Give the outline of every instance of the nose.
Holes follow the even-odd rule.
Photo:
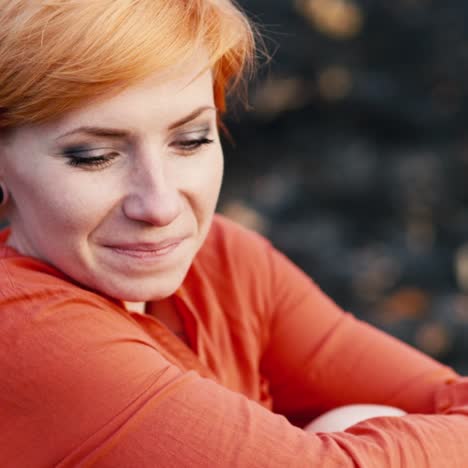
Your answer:
[[[176,185],[170,176],[166,174],[163,161],[159,161],[157,164],[147,165],[138,169],[132,176],[128,193],[123,202],[122,208],[126,217],[130,219],[147,223],[156,226],[165,226],[171,224],[179,215],[183,208],[183,201]]]

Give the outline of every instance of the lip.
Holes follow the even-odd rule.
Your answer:
[[[129,243],[106,245],[106,247],[119,254],[141,259],[151,259],[166,256],[179,246],[185,238],[183,237],[178,237],[174,238],[170,238],[156,243],[147,242]]]

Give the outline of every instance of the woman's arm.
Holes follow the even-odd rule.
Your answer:
[[[12,292],[8,301],[1,301],[0,344],[0,366],[2,377],[0,381],[0,467],[45,466],[153,467],[157,466],[238,467],[330,466],[354,466],[353,456],[340,448],[329,438],[307,433],[291,425],[284,417],[274,414],[239,394],[230,391],[192,371],[184,372],[164,359],[158,351],[157,343],[124,312],[86,299],[63,294],[58,290],[53,294],[31,295]]]
[[[434,397],[436,410],[440,412],[445,408],[447,415],[428,415],[373,419],[354,426],[347,431],[330,434],[308,433],[290,424],[285,417],[273,413],[247,398],[193,372],[180,369],[166,360],[160,352],[160,345],[126,312],[108,301],[52,277],[50,271],[30,272],[22,259],[10,266],[0,263],[3,273],[0,277],[0,467],[34,466],[135,466],[142,467],[165,466],[250,467],[319,466],[327,468],[364,466],[399,467],[403,466],[434,467],[447,466],[446,451],[451,451],[450,466],[465,466],[468,459],[466,405],[467,385],[448,369],[428,361],[424,387],[438,386],[440,393]],[[248,276],[242,276],[244,292],[250,285],[252,297],[265,313],[275,313],[263,321],[272,324],[270,337],[261,343],[287,343],[293,356],[300,356],[304,349],[300,342],[288,342],[284,337],[299,332],[300,316],[290,322],[291,328],[280,320],[279,309],[264,308],[264,295]],[[273,391],[278,392],[280,382],[293,387],[296,383],[291,377],[307,375],[292,368],[288,378],[283,378],[289,354],[286,349],[276,356],[269,347],[264,362],[279,380],[271,380]],[[335,313],[316,330],[304,330],[318,350],[325,335],[331,337],[341,319],[342,313]],[[261,264],[253,254],[264,255],[265,249],[249,238],[250,251],[234,258],[240,264]],[[309,389],[296,386],[291,394],[308,410],[312,407]],[[268,267],[260,277],[282,294],[287,292],[267,275]],[[326,394],[320,386],[316,394],[319,408],[325,408]],[[451,378],[455,383],[446,389],[440,382]],[[338,392],[335,384],[330,395],[346,395],[347,391]],[[304,278],[304,290],[310,291],[311,283]],[[428,395],[433,393],[426,390],[412,395]],[[360,389],[349,387],[356,396]],[[427,407],[430,397],[419,406]]]
[[[0,466],[5,467],[32,466],[97,466],[102,467],[129,466],[263,467],[306,466],[337,467],[374,466],[389,467],[394,466],[441,467],[440,449],[434,443],[421,450],[418,445],[443,438],[446,449],[456,449],[451,467],[468,459],[468,448],[464,442],[468,433],[468,422],[465,416],[439,416],[436,424],[429,415],[417,424],[402,422],[405,418],[384,418],[368,421],[357,426],[349,433],[319,434],[308,433],[292,425],[282,416],[274,414],[246,398],[192,372],[183,372],[162,357],[155,342],[130,318],[117,309],[102,307],[82,298],[61,297],[60,290],[45,303],[44,296],[27,295],[17,302],[14,291],[1,305],[0,340],[0,366],[2,377],[0,384]]]
[[[263,357],[262,370],[269,379],[274,397],[276,409],[292,418],[303,418],[303,424],[318,414],[338,406],[360,403],[369,403],[396,406],[410,413],[434,413],[436,409],[435,394],[446,388],[447,383],[459,381],[460,377],[451,369],[435,361],[417,350],[344,312],[329,298],[301,271],[279,252],[269,246],[271,282],[273,300],[269,342]]]
[[[356,424],[365,420],[377,417],[398,417],[408,414],[401,409],[384,405],[359,404],[347,405],[336,408],[325,413],[314,420],[307,425],[303,430],[314,432],[332,432],[343,431]]]
[[[269,380],[275,404],[273,408],[299,425],[303,426],[319,415],[336,407],[363,403],[394,406],[412,414],[399,418],[377,418],[354,426],[346,432],[357,435],[384,447],[388,457],[379,460],[388,464],[390,460],[413,460],[408,466],[431,466],[438,459],[440,465],[461,466],[468,462],[464,440],[468,435],[468,379],[458,375],[452,370],[407,345],[342,311],[303,273],[280,253],[269,246],[271,292],[273,299],[269,343],[263,356],[262,370]],[[357,445],[346,445],[357,455],[363,455]]]

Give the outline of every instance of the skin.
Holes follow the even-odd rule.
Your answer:
[[[197,252],[206,238],[218,198],[223,172],[223,156],[218,134],[211,72],[202,72],[203,57],[196,56],[191,62],[163,74],[155,74],[136,86],[131,86],[119,94],[89,105],[47,124],[18,128],[0,148],[0,178],[8,188],[10,197],[8,215],[13,230],[7,243],[23,254],[40,259],[52,265],[86,287],[124,301],[156,301],[170,296],[181,284]],[[127,134],[116,137],[95,136],[83,131],[69,134],[82,126],[118,129]],[[80,162],[86,157],[112,156],[104,164],[72,166],[77,154]],[[173,238],[183,238],[168,254],[149,245]],[[197,147],[188,143],[206,138],[213,141]],[[141,247],[127,245],[146,243],[142,253]],[[180,123],[190,114],[189,122]]]
[[[323,414],[307,425],[304,429],[309,432],[330,432],[343,431],[356,424],[365,420],[377,417],[396,417],[405,416],[406,412],[398,408],[386,405],[364,404],[356,404],[352,405],[347,405],[333,409]]]

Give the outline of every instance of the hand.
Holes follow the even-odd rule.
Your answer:
[[[390,406],[370,404],[357,404],[353,405],[348,405],[336,408],[325,413],[320,416],[307,425],[303,430],[314,432],[330,432],[343,431],[353,425],[370,418],[384,416],[404,416],[406,412],[398,408]]]

